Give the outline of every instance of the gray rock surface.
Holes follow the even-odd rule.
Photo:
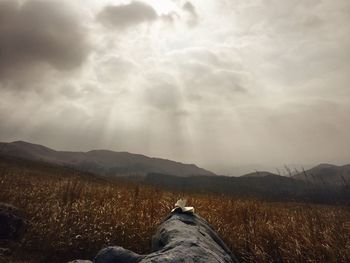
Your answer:
[[[100,251],[94,259],[94,263],[236,263],[238,261],[221,239],[205,220],[196,214],[183,213],[177,210],[169,215],[160,225],[152,239],[152,253],[145,255],[139,255],[133,252],[120,247],[108,247]],[[84,263],[84,261],[76,261],[76,263]]]

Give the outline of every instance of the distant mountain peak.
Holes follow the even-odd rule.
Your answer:
[[[50,149],[51,151],[51,149],[45,146],[38,144],[36,144],[24,141],[18,140],[20,141],[16,141],[8,143],[9,144],[20,146],[27,147],[36,148],[34,147],[39,148]]]
[[[318,168],[322,168],[320,169],[326,168],[330,168],[339,167],[336,165],[325,163],[321,163],[319,164],[312,169]]]
[[[304,172],[295,175],[294,178],[301,180],[308,181],[315,184],[329,185],[338,186],[344,185],[346,180],[350,180],[350,165],[346,165],[340,166],[326,163],[322,163]]]

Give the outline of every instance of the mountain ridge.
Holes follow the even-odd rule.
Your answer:
[[[293,176],[293,178],[309,182],[318,185],[331,185],[335,186],[350,185],[350,164],[341,165],[337,165],[326,163],[322,163],[315,166],[305,171],[299,173]]]
[[[206,175],[216,175],[215,173],[199,167],[194,164],[186,164],[166,159],[151,157],[145,155],[126,152],[120,152],[108,150],[92,150],[85,152],[63,151],[57,151],[48,147],[23,141],[15,141],[10,143],[0,142],[0,154],[32,160],[37,160],[55,164],[64,165],[99,174],[108,175],[115,175],[128,173],[140,175],[146,175],[147,173],[156,172],[179,176]]]
[[[15,141],[10,143],[0,142],[0,154],[17,157],[25,159],[42,161],[74,168],[102,175],[123,175],[127,174],[138,175],[146,175],[149,173],[156,173],[183,177],[196,175],[205,176],[217,176],[217,174],[205,169],[199,167],[194,164],[186,164],[162,158],[151,157],[141,154],[137,154],[124,151],[119,152],[110,150],[100,149],[83,152],[84,151],[57,151],[48,147],[23,141]],[[321,163],[311,168],[292,176],[292,178],[318,185],[340,186],[345,185],[350,185],[350,164],[340,165],[335,165],[327,163]],[[255,171],[255,172],[244,174],[237,177],[250,178],[263,178],[274,177],[278,180],[278,175],[267,171]]]

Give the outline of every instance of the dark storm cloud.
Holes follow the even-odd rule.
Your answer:
[[[22,6],[16,1],[0,1],[0,82],[7,82],[13,80],[18,81],[23,78],[31,78],[31,72],[34,70],[43,75],[44,68],[50,67],[60,71],[68,71],[76,68],[82,65],[89,53],[89,46],[83,29],[80,25],[78,20],[63,4],[58,2],[36,1],[26,1]]]
[[[135,25],[145,22],[152,22],[158,18],[156,11],[150,6],[145,3],[135,1],[128,4],[124,4],[115,6],[110,5],[105,7],[98,15],[98,20],[102,22],[106,26],[115,28],[122,29]]]

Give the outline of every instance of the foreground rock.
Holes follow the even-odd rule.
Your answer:
[[[139,255],[133,252],[120,247],[108,247],[100,251],[94,259],[94,263],[171,263],[236,263],[238,261],[220,238],[204,219],[194,214],[186,213],[176,210],[167,217],[159,227],[152,240],[152,253],[148,255]],[[73,261],[77,263],[85,263],[89,261]]]
[[[8,204],[0,203],[0,241],[8,240],[9,241],[15,241],[19,240],[22,236],[25,228],[26,222],[19,209],[13,206]]]
[[[18,242],[22,239],[27,223],[19,209],[9,204],[0,203],[0,263],[2,257],[6,257],[11,255],[13,250],[18,244]]]

